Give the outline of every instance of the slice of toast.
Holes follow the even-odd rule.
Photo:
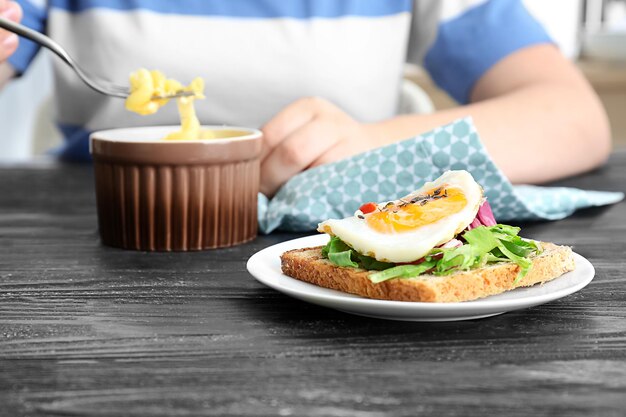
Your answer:
[[[572,248],[542,242],[543,252],[539,255],[532,258],[532,266],[526,275],[514,285],[519,269],[515,263],[499,263],[468,271],[459,272],[446,276],[422,275],[412,278],[398,278],[375,284],[368,278],[369,272],[363,269],[343,267],[338,267],[322,256],[320,247],[298,249],[285,252],[281,257],[281,266],[283,273],[293,278],[320,286],[375,299],[426,302],[457,302],[473,300],[501,293],[515,288],[528,286],[549,281],[575,268]]]

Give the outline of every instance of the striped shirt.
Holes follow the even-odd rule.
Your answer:
[[[439,24],[437,0],[50,0],[18,0],[24,11],[23,23],[50,36],[64,46],[73,58],[89,72],[119,84],[127,84],[129,73],[141,67],[161,70],[168,76],[186,83],[196,76],[204,77],[206,99],[195,102],[199,118],[203,124],[223,124],[258,127],[291,102],[304,96],[318,96],[331,101],[360,122],[373,122],[393,117],[397,110],[403,66],[407,62],[423,64],[437,83],[460,102],[467,102],[472,87],[481,75],[502,58],[520,48],[539,43],[551,42],[545,31],[530,15],[519,0],[493,0],[485,2],[458,17]],[[54,58],[56,119],[67,142],[59,154],[66,160],[89,160],[87,134],[98,129],[179,123],[176,106],[167,106],[153,116],[141,116],[125,111],[122,101],[98,94],[86,87],[64,63]],[[19,48],[9,61],[19,74],[26,70],[39,49],[33,42],[22,39]]]

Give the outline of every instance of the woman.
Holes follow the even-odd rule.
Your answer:
[[[492,157],[512,182],[543,182],[589,170],[603,163],[610,150],[610,132],[604,111],[592,89],[575,67],[563,57],[539,24],[527,12],[520,0],[490,0],[445,23],[437,24],[438,1],[402,0],[374,1],[350,0],[321,1],[307,0],[179,0],[51,0],[47,2],[0,0],[1,15],[47,33],[65,46],[73,57],[91,72],[121,84],[127,82],[128,73],[140,67],[159,69],[171,77],[185,82],[198,75],[205,79],[207,100],[197,102],[198,116],[203,123],[261,126],[265,136],[260,189],[270,197],[288,179],[302,170],[419,134],[457,118],[471,114]],[[90,91],[62,62],[55,60],[56,100],[58,123],[67,140],[60,156],[67,160],[88,160],[87,138],[90,131],[106,128],[178,122],[174,106],[162,110],[157,116],[146,118],[125,112],[122,102]],[[406,61],[423,64],[436,82],[463,105],[431,114],[396,115],[402,67]],[[24,72],[37,51],[37,45],[0,30],[0,82]]]

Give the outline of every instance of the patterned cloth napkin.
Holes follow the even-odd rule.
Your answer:
[[[447,170],[468,170],[483,188],[498,222],[529,220],[552,220],[561,219],[570,215],[579,208],[612,204],[622,200],[625,194],[617,192],[588,191],[574,188],[558,187],[542,187],[526,185],[513,186],[490,158],[481,142],[471,118],[464,118],[414,138],[369,151],[346,159],[307,170],[289,180],[270,201],[259,193],[259,228],[262,233],[269,233],[277,229],[287,231],[311,231],[316,229],[319,222],[332,218],[342,218],[353,215],[363,202],[376,202],[392,200],[403,196],[415,190],[425,183],[438,177]]]

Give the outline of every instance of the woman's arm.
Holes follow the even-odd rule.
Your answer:
[[[473,117],[485,146],[498,165],[512,182],[544,182],[586,171],[602,164],[609,154],[611,146],[610,131],[605,112],[593,90],[577,69],[553,45],[543,44],[525,48],[509,55],[490,68],[477,82],[472,91],[470,104],[426,115],[405,115],[374,124],[360,124],[335,106],[321,99],[309,98],[297,101],[283,110],[262,128],[265,133],[261,172],[261,191],[271,196],[290,177],[309,167],[333,161],[425,132],[455,119],[469,115]]]
[[[496,64],[479,79],[472,92],[470,104],[424,116],[416,115],[403,116],[381,123],[377,127],[380,140],[385,142],[410,136],[416,129],[423,132],[442,124],[467,115],[472,115],[485,146],[498,165],[513,182],[544,182],[586,171],[602,164],[609,154],[611,147],[611,134],[606,114],[594,91],[573,64],[563,57],[555,47],[546,44],[525,48],[510,55]]]

